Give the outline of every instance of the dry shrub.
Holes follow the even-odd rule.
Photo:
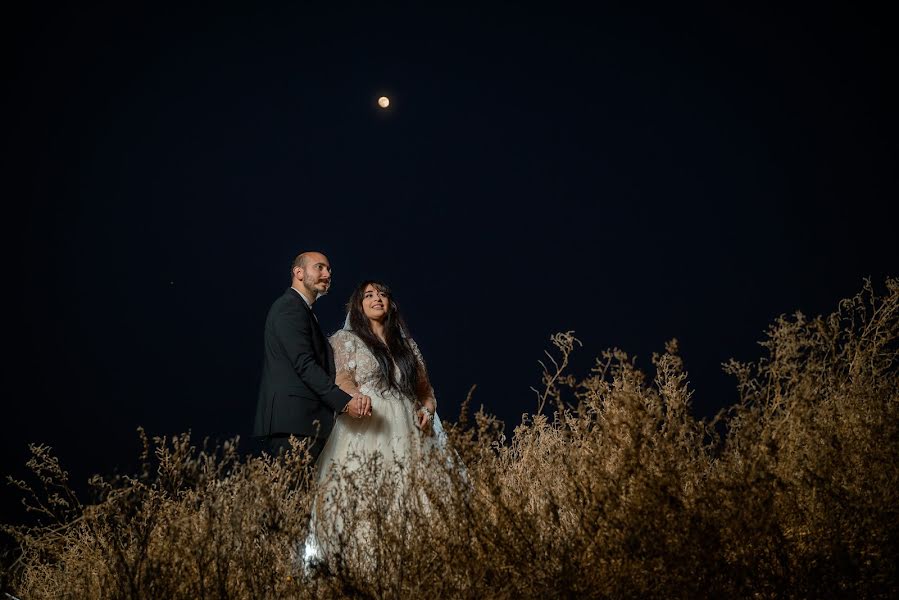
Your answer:
[[[233,441],[212,449],[198,449],[191,445],[189,435],[150,440],[140,431],[144,446],[141,474],[117,478],[107,481],[95,475],[90,482],[100,501],[83,508],[67,490],[65,473],[45,446],[31,446],[33,456],[29,464],[42,488],[39,492],[23,481],[14,482],[28,494],[30,510],[39,514],[44,525],[7,528],[18,540],[23,552],[16,567],[16,588],[26,598],[122,598],[283,597],[297,586],[288,555],[294,541],[305,533],[309,512],[308,457],[300,446],[280,460],[240,460]]]
[[[351,491],[338,514],[324,512],[327,518],[343,519],[346,534],[326,565],[307,579],[296,571],[296,544],[306,538],[310,509],[322,491],[313,486],[301,447],[277,462],[263,456],[240,460],[231,442],[213,451],[192,450],[188,436],[147,443],[142,474],[107,482],[93,478],[102,500],[83,508],[69,492],[63,471],[45,447],[35,447],[31,466],[48,491],[36,494],[36,509],[49,519],[43,526],[6,528],[17,536],[23,554],[11,574],[15,592],[29,598],[116,598],[491,597],[772,597],[896,597],[899,520],[899,374],[899,280],[888,279],[886,295],[878,296],[869,282],[831,316],[808,319],[800,314],[780,318],[767,330],[762,361],[724,365],[738,380],[739,402],[709,423],[690,416],[690,392],[675,341],[653,359],[654,376],[647,376],[622,350],[605,351],[587,377],[579,380],[566,372],[568,357],[578,343],[571,332],[552,336],[558,356],[546,370],[536,406],[554,411],[525,415],[508,441],[501,422],[481,409],[469,424],[466,404],[460,421],[446,429],[464,467],[434,455],[406,470],[410,487],[376,475],[386,466],[374,459],[344,479]]]

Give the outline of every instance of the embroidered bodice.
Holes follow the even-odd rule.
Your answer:
[[[354,388],[361,389],[367,393],[376,392],[383,397],[414,402],[416,398],[406,398],[395,390],[386,388],[381,380],[381,371],[377,360],[361,339],[350,330],[342,329],[332,335],[329,340],[334,351],[337,384],[343,387],[342,383],[349,381]],[[414,339],[408,338],[409,343],[422,369],[426,373],[425,364],[421,353]],[[428,383],[419,400],[424,401],[428,398],[436,404],[433,390]],[[402,377],[401,372],[397,371],[397,376]]]

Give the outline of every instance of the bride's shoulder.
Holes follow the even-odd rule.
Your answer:
[[[343,343],[344,344],[350,344],[355,343],[355,341],[359,339],[357,335],[350,330],[344,329],[340,329],[330,336],[329,340],[333,344]]]

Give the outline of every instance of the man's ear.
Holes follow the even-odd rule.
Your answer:
[[[293,268],[293,274],[295,278],[301,281],[303,280],[303,269],[298,266]]]

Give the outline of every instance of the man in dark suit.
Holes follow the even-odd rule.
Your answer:
[[[263,438],[269,451],[275,455],[289,447],[289,437],[306,438],[314,461],[319,456],[334,424],[335,414],[345,412],[358,419],[371,414],[371,399],[363,394],[349,395],[335,384],[335,368],[332,350],[311,308],[316,300],[327,293],[331,282],[331,270],[327,257],[317,252],[304,252],[296,257],[292,266],[291,287],[273,303],[266,319],[264,337],[264,361],[253,435]]]

